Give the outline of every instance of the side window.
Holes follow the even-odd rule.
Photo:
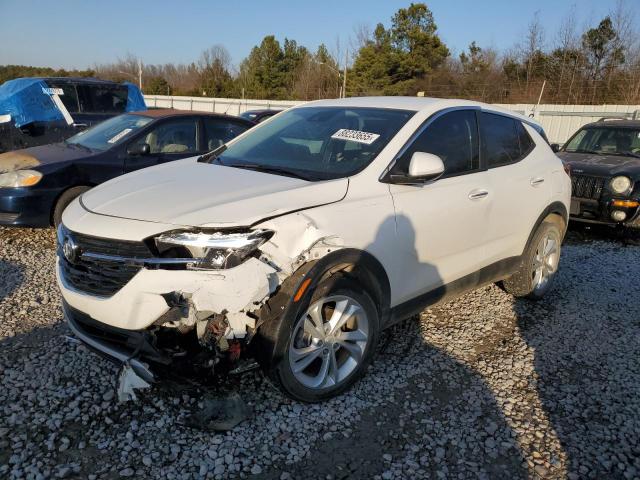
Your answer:
[[[62,94],[58,95],[69,113],[79,113],[78,97],[75,86],[72,84],[64,82],[57,83],[48,81],[47,83],[50,87],[60,89],[62,90]]]
[[[233,122],[217,118],[212,118],[204,117],[203,119],[204,125],[205,141],[207,152],[215,149],[244,132],[249,127]]]
[[[482,112],[482,126],[484,153],[489,168],[495,167],[515,162],[520,159],[520,142],[516,126],[516,121],[512,118],[500,115]]]
[[[127,88],[123,86],[101,85],[84,85],[80,87],[82,91],[81,98],[81,102],[84,112],[99,113],[124,113],[127,103]]]
[[[135,144],[141,144],[146,143],[150,145],[150,154],[192,153],[198,153],[196,133],[197,129],[197,119],[177,119],[164,122],[154,128],[140,139],[136,140]]]
[[[476,115],[474,110],[460,110],[447,113],[433,121],[414,141],[405,152],[400,160],[400,165],[406,169],[414,152],[424,152],[438,155],[442,160],[445,166],[445,176],[457,175],[477,170],[479,166],[479,147]]]
[[[531,152],[535,146],[535,144],[524,126],[521,121],[516,121],[516,129],[518,133],[519,142],[520,146],[520,158],[523,158]]]

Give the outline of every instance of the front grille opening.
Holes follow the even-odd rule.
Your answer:
[[[606,178],[586,175],[572,175],[571,179],[572,185],[572,196],[578,198],[582,198],[599,200],[602,194]]]
[[[113,296],[141,270],[140,266],[127,264],[120,262],[89,258],[79,258],[72,263],[66,259],[59,245],[58,254],[62,275],[66,282],[76,290],[98,296],[105,297]],[[80,251],[133,258],[148,258],[152,254],[144,243],[88,236],[67,231],[66,235],[72,237]]]

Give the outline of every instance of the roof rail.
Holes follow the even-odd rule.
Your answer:
[[[609,116],[605,117],[601,117],[597,122],[603,122],[615,120],[626,120],[630,119],[626,116]]]

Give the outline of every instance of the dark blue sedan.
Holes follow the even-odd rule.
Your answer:
[[[41,146],[0,154],[0,225],[43,227],[59,224],[64,209],[75,198],[90,188],[127,172],[204,153],[215,149],[253,126],[254,122],[231,116],[165,109],[126,113],[107,120],[60,143]]]

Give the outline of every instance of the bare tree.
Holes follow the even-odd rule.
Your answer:
[[[536,65],[538,54],[544,48],[544,30],[539,17],[539,11],[536,11],[531,22],[529,23],[525,40],[524,57],[526,64],[526,88],[528,92],[534,69]]]
[[[368,43],[372,38],[372,30],[370,25],[364,23],[360,23],[354,27],[353,32],[352,50],[357,51]]]
[[[559,63],[558,70],[558,80],[556,88],[556,101],[559,100],[563,90],[565,77],[569,75],[571,85],[575,80],[575,75],[578,63],[575,57],[572,53],[578,49],[579,43],[578,36],[576,30],[576,6],[574,3],[562,20],[558,31],[556,35],[557,55]],[[569,88],[569,95],[571,90],[571,86]]]

